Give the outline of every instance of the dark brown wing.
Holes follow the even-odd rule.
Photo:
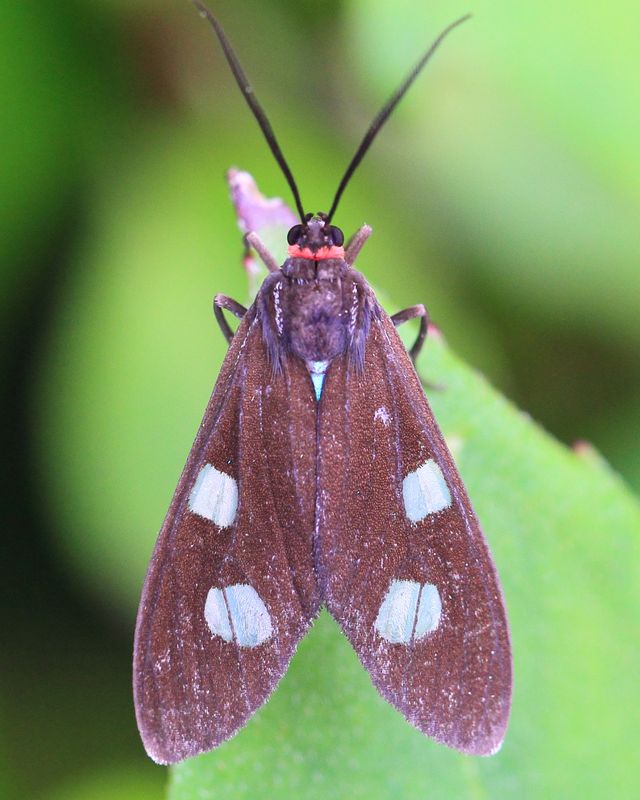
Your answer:
[[[315,490],[316,410],[310,378],[303,364],[293,359],[284,364],[284,373],[274,377],[268,364],[259,325],[251,308],[235,334],[158,540],[144,586],[137,622],[134,658],[134,693],[138,724],[148,754],[159,763],[171,763],[210,749],[234,734],[269,696],[289,663],[296,646],[318,610],[320,599],[314,571],[312,544]]]
[[[328,371],[320,404],[318,450],[318,535],[323,591],[328,608],[341,625],[381,694],[400,710],[411,723],[434,739],[468,753],[490,754],[500,746],[506,728],[511,696],[511,661],[508,627],[502,596],[492,559],[463,485],[430,410],[414,368],[387,314],[373,321],[367,341],[364,370],[358,374],[345,357],[336,360]]]

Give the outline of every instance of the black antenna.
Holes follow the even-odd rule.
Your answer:
[[[327,217],[325,224],[329,223],[335,212],[340,199],[350,179],[372,143],[375,137],[390,115],[409,88],[446,36],[455,28],[470,18],[472,14],[466,14],[446,27],[436,39],[374,119],[364,137],[346,171],[339,185],[330,210]]]
[[[221,26],[210,10],[198,0],[192,0],[202,17],[207,19],[216,33],[234,77],[259,125],[275,158],[283,172],[293,194],[295,202],[301,221],[305,223],[305,214],[297,186],[290,169],[278,144],[275,135],[264,111],[259,103],[247,78]]]

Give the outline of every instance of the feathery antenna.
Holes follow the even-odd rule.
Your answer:
[[[402,83],[376,116],[371,124],[347,169],[339,185],[326,221],[327,225],[334,215],[340,199],[350,179],[372,143],[375,137],[416,78],[435,52],[441,43],[452,30],[470,18],[472,14],[466,14],[446,27],[436,39]]]

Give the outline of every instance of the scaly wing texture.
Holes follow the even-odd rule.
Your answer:
[[[134,660],[134,694],[139,727],[149,756],[161,763],[172,763],[212,748],[234,734],[267,698],[286,669],[297,644],[317,612],[321,598],[315,575],[312,545],[316,474],[316,410],[310,378],[302,362],[289,358],[282,374],[273,377],[253,307],[247,314],[234,337],[157,542],[145,583],[137,621]]]
[[[501,745],[508,718],[511,694],[511,661],[508,626],[501,592],[490,553],[455,466],[429,408],[416,372],[387,314],[373,320],[366,345],[364,370],[360,373],[342,356],[328,370],[319,409],[317,518],[318,570],[327,607],[342,627],[381,694],[404,714],[407,720],[434,739],[468,753],[491,754]]]

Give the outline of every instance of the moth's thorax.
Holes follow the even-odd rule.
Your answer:
[[[315,259],[296,257],[291,257],[286,260],[281,269],[282,275],[294,285],[307,285],[319,284],[334,285],[353,271],[342,258],[335,258]]]
[[[344,351],[348,345],[351,310],[358,301],[357,291],[350,268],[343,259],[314,260],[302,258],[289,258],[282,267],[283,280],[277,293],[277,301],[282,313],[282,336],[289,350],[306,361],[329,361]]]
[[[274,273],[262,287],[258,304],[262,318],[263,336],[273,363],[280,365],[284,354],[291,354],[300,358],[309,365],[315,362],[329,362],[337,356],[352,349],[355,356],[361,361],[361,343],[368,327],[368,316],[375,301],[363,278],[341,258],[327,258],[319,260],[307,258],[288,258],[278,273]]]

